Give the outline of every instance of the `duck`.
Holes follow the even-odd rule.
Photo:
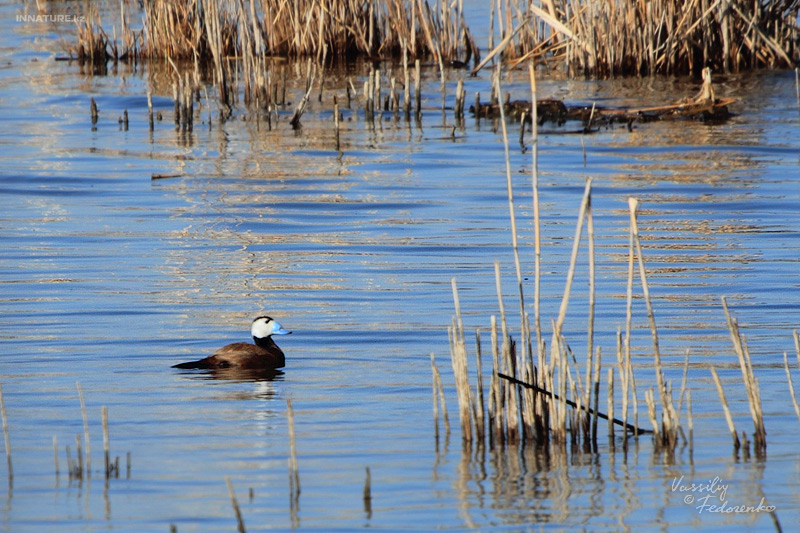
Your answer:
[[[259,316],[253,320],[251,327],[251,334],[255,343],[240,342],[229,344],[217,350],[211,355],[203,359],[173,365],[172,368],[185,369],[224,369],[228,368],[251,369],[277,369],[285,366],[285,355],[272,339],[272,335],[287,335],[292,333],[283,328],[280,323],[268,316]]]

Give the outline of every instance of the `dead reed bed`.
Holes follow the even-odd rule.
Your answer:
[[[329,59],[362,57],[379,58],[400,57],[404,52],[415,58],[432,57],[435,63],[466,63],[478,56],[478,49],[464,20],[462,1],[382,0],[365,1],[351,0],[253,0],[246,2],[227,0],[154,0],[143,3],[141,13],[129,14],[122,3],[119,20],[120,44],[103,27],[95,9],[79,29],[78,43],[69,50],[76,59],[84,61],[167,59],[219,64],[224,60],[252,55],[256,57],[313,57],[320,61],[326,54]],[[138,30],[132,29],[127,20],[135,19],[141,15],[142,27]],[[118,35],[115,25],[112,35]]]
[[[791,68],[800,59],[798,18],[800,3],[795,0],[767,0],[763,2],[748,2],[744,0],[692,0],[639,2],[632,0],[597,2],[589,0],[550,0],[543,2],[528,0],[507,0],[490,4],[490,33],[509,43],[503,45],[503,58],[513,66],[532,58],[565,65],[570,72],[596,76],[700,73],[704,67],[726,72],[765,67]]]

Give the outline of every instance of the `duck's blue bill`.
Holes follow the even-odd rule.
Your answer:
[[[272,334],[275,335],[286,335],[291,333],[291,332],[284,329],[279,323],[275,322],[273,326],[273,330]]]

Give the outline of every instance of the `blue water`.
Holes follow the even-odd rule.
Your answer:
[[[237,526],[224,478],[230,476],[248,530],[305,528],[332,529],[624,530],[775,529],[769,513],[719,514],[686,502],[680,488],[721,478],[729,506],[758,504],[763,495],[785,530],[798,521],[800,470],[794,437],[800,424],[791,405],[782,359],[787,351],[799,384],[792,334],[800,301],[798,286],[800,132],[793,73],[766,72],[716,77],[718,95],[738,98],[733,119],[721,125],[674,121],[613,128],[586,136],[551,133],[540,139],[540,189],[542,220],[542,324],[547,339],[561,299],[584,180],[593,178],[592,204],[597,244],[597,312],[595,338],[609,367],[614,361],[616,330],[624,327],[629,195],[642,201],[639,223],[667,376],[678,390],[688,349],[694,420],[693,447],[680,445],[671,459],[657,454],[647,437],[624,450],[601,435],[596,454],[463,450],[446,333],[453,311],[450,279],[457,278],[467,330],[482,328],[487,354],[489,317],[498,313],[493,264],[500,260],[508,321],[519,335],[502,138],[490,122],[469,118],[450,140],[451,111],[441,118],[438,73],[426,71],[423,127],[386,117],[371,131],[358,107],[344,111],[341,155],[335,151],[330,115],[332,92],[344,93],[342,79],[331,74],[322,104],[313,101],[297,134],[288,126],[288,109],[272,132],[240,106],[227,123],[207,123],[208,108],[188,136],[173,129],[169,91],[155,92],[154,102],[165,118],[149,133],[146,106],[147,66],[98,77],[82,73],[77,65],[53,61],[61,45],[49,27],[13,22],[20,6],[3,4],[0,76],[0,378],[7,407],[14,476],[0,491],[0,523],[5,531],[146,531],[229,531]],[[284,374],[271,381],[224,380],[168,368],[176,363],[204,356],[224,344],[247,339],[250,318],[266,312],[295,333],[278,341],[289,359]],[[735,456],[708,366],[717,366],[739,431],[752,432],[746,396],[719,300],[725,295],[747,338],[760,384],[768,435],[767,458]],[[539,95],[577,103],[651,106],[696,93],[693,79],[570,81],[542,72]],[[511,163],[526,296],[532,303],[533,251],[530,136],[525,154],[517,144],[518,127],[511,124]],[[647,317],[637,284],[633,343],[641,422],[645,427],[644,390],[655,385]],[[564,332],[580,362],[586,345],[587,263],[585,235]],[[67,476],[65,445],[75,457],[75,436],[84,433],[76,382],[83,388],[89,422],[92,476],[81,481]],[[436,443],[431,408],[431,351],[444,378],[453,433]],[[295,509],[289,497],[287,399],[294,407],[301,493]],[[120,456],[121,477],[104,480],[100,407],[108,406],[111,456]],[[526,74],[508,75],[503,87],[516,98],[527,98]],[[467,93],[489,95],[488,73],[467,81]],[[93,131],[89,114],[90,96],[98,102],[101,118]],[[362,500],[366,467],[371,471],[371,506]],[[290,101],[298,101],[303,79],[291,77]],[[448,104],[459,74],[448,73]],[[131,118],[126,132],[117,121],[126,108]],[[53,459],[53,437],[58,440],[59,476]],[[0,460],[0,479],[8,479],[6,463]],[[151,181],[153,173],[179,175]]]

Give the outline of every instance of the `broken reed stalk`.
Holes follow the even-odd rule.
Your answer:
[[[662,432],[665,428],[659,425],[657,418],[654,396],[653,389],[651,388],[645,391],[645,400],[648,410],[648,417],[652,425],[655,436],[655,441],[661,444],[663,435]]]
[[[590,385],[592,381],[594,346],[595,299],[595,280],[596,276],[595,271],[595,239],[593,218],[591,204],[591,197],[589,197],[586,214],[587,222],[587,231],[589,262],[589,291],[587,337],[587,355],[585,377],[586,384],[584,401],[587,406],[591,404],[591,396],[592,390]],[[589,437],[589,426],[587,417],[584,428],[585,436]],[[535,107],[535,100],[531,107]]]
[[[587,178],[581,203],[578,216],[578,220],[575,231],[565,287],[560,304],[558,317],[555,323],[554,336],[560,336],[565,319],[573,281],[584,221],[591,202],[591,192],[592,178]],[[555,349],[551,344],[551,350]]]
[[[111,463],[110,458],[110,446],[108,424],[108,414],[106,405],[101,407],[101,416],[103,439],[105,473],[106,480],[110,477],[114,467]]]
[[[666,384],[664,378],[658,339],[658,334],[646,276],[646,272],[638,229],[637,214],[639,202],[636,198],[628,198],[630,217],[630,230],[638,261],[639,274],[650,326],[653,347],[654,363],[656,374],[657,386],[662,407],[662,427],[661,436],[674,446],[679,428],[679,422],[671,399],[667,394]]]
[[[56,480],[58,481],[60,475],[60,471],[58,457],[58,442],[57,437],[55,434],[53,437],[53,445],[54,461]]]
[[[84,400],[82,388],[79,382],[76,382],[83,421],[84,433],[84,446],[86,458],[86,471],[88,476],[91,477],[91,463],[90,442],[88,418]]]
[[[225,479],[229,494],[237,521],[237,528],[239,533],[247,533],[244,525],[243,519],[233,487],[229,476],[226,476]]]
[[[83,453],[82,451],[81,438],[80,434],[76,434],[75,438],[76,442],[77,469],[78,475],[77,477],[83,479],[84,467]]]
[[[608,367],[608,383],[607,402],[608,418],[607,416],[608,424],[608,434],[612,439],[614,436],[614,425],[613,421],[614,417],[614,367]]]
[[[371,475],[370,468],[366,467],[366,472],[365,483],[363,491],[363,500],[365,512],[368,514],[370,514],[372,510],[371,503],[372,499],[371,494]]]
[[[796,97],[798,112],[798,116],[800,119],[800,68],[796,67],[795,70]]]
[[[495,273],[496,288],[501,321],[501,333],[503,338],[498,369],[502,368],[504,372],[511,374],[515,376],[517,372],[514,360],[515,345],[508,331],[505,309],[503,298],[499,261],[495,261],[494,265]],[[506,433],[501,437],[502,442],[514,443],[518,441],[520,433],[519,428],[519,406],[517,394],[511,387],[503,386],[501,400],[502,409],[504,412]]]
[[[693,447],[693,422],[692,409],[691,394],[691,390],[687,390],[687,422],[688,426],[689,438],[690,454]]]
[[[497,443],[502,444],[505,438],[504,410],[503,405],[505,383],[501,384],[498,376],[500,360],[497,326],[497,319],[495,315],[491,315],[490,319],[492,354],[492,378],[490,390],[489,407],[489,413],[491,444]]]
[[[338,104],[334,98],[334,117],[335,139],[335,143],[336,151],[339,152],[340,150],[340,119],[339,108]]]
[[[2,386],[0,384],[0,418],[2,418],[5,453],[7,460],[7,466],[9,482],[11,485],[13,478],[12,458],[10,444],[9,429],[7,416]]]
[[[595,414],[592,421],[591,438],[593,443],[596,442],[597,436],[598,423],[600,418],[597,414],[599,411],[599,397],[601,373],[601,367],[602,353],[599,345],[596,350],[594,373],[593,374],[593,389],[594,397],[593,407]]]
[[[403,44],[403,84],[404,82],[403,91],[403,104],[406,121],[409,121],[411,112],[410,91],[410,75],[408,67],[408,52],[407,43],[404,39]]]
[[[473,411],[468,373],[467,353],[464,334],[464,329],[459,300],[456,280],[452,277],[451,282],[455,311],[450,337],[451,361],[454,374],[459,408],[459,413],[462,431],[462,439],[470,443],[473,439],[473,431],[472,427]]]
[[[627,422],[628,418],[629,381],[628,372],[630,368],[629,359],[626,359],[620,341],[620,333],[618,329],[617,338],[617,360],[621,384],[621,402],[622,420]]]
[[[303,97],[300,102],[296,108],[292,117],[290,121],[290,125],[296,130],[300,125],[300,120],[304,112],[309,100],[310,95],[313,89],[314,74],[311,72],[309,80],[307,84],[307,89]]]
[[[787,352],[784,352],[784,362],[788,385],[791,398],[798,420],[800,420],[800,406],[797,401],[793,384],[791,373],[789,366]]]
[[[94,127],[98,121],[99,115],[99,111],[96,103],[93,97],[89,99],[91,100],[90,101],[91,122]]]
[[[784,358],[788,382],[789,382],[789,387],[793,402],[799,421],[800,419],[800,407],[797,402],[792,382],[791,373],[789,369],[788,360],[786,353],[784,353]],[[800,370],[800,336],[796,330],[793,331],[793,336],[795,347],[798,366]]]
[[[435,356],[432,351],[430,355],[431,360],[432,376],[432,389],[433,411],[435,434],[435,438],[438,442],[439,434],[439,403],[441,402],[445,431],[449,435],[450,430],[449,421],[447,413],[441,376],[435,361]]]
[[[476,372],[477,376],[476,387],[476,391],[477,401],[475,417],[476,437],[480,445],[484,442],[485,434],[485,421],[486,415],[485,411],[484,392],[483,388],[481,343],[480,330],[476,328]]]
[[[150,132],[154,130],[154,119],[153,110],[152,93],[148,87],[147,94],[148,118]]]
[[[523,364],[528,364],[528,344],[529,335],[526,334],[524,294],[523,281],[518,245],[518,240],[511,169],[508,136],[504,110],[504,106],[499,106],[500,114],[500,119],[503,141],[505,161],[506,185],[509,210],[511,237],[518,291],[521,322],[522,349],[521,360]],[[494,77],[493,85],[502,102],[500,80],[500,65],[498,64]]]
[[[535,65],[530,61],[528,68],[531,91],[531,118],[532,166],[532,193],[534,232],[534,323],[536,334],[537,352],[543,357],[540,317],[540,302],[541,290],[540,286],[541,274],[541,233],[540,220],[538,158],[538,112],[536,104],[537,96],[535,72]],[[540,358],[539,367],[543,367],[543,362]]]
[[[710,371],[718,392],[722,406],[724,415],[732,437],[734,447],[737,451],[740,446],[739,438],[728,406],[723,387],[714,367],[711,367]]]
[[[753,372],[751,358],[744,337],[739,330],[738,323],[731,315],[729,311],[726,298],[722,297],[722,302],[730,334],[739,363],[748,398],[748,402],[755,432],[755,439],[754,446],[759,454],[766,446],[766,431],[764,425],[759,386]]]
[[[290,443],[289,473],[290,483],[290,499],[295,505],[300,494],[300,487],[296,446],[294,420],[293,410],[291,400],[287,398],[287,408],[288,428]]]
[[[421,120],[421,66],[418,58],[415,62],[415,75],[414,79],[415,89],[415,116],[417,120]]]
[[[455,101],[454,108],[454,115],[457,120],[463,120],[464,116],[465,95],[464,84],[464,80],[460,78],[457,82]]]

